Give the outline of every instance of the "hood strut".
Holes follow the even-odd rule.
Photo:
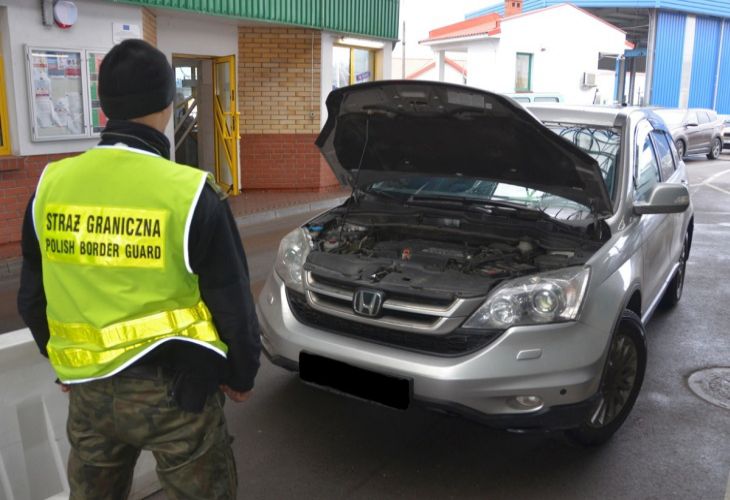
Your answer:
[[[363,146],[355,178],[355,181],[352,185],[352,189],[351,198],[357,200],[356,193],[359,185],[358,182],[364,157],[366,152],[369,140],[369,127],[370,121],[368,116],[365,123],[365,137]],[[347,218],[349,214],[350,207],[352,203],[347,203],[338,234],[338,245],[342,240],[341,235]]]

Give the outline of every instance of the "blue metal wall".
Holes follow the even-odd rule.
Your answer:
[[[717,18],[697,18],[694,45],[691,79],[688,106],[695,107],[712,108],[714,105],[715,81],[716,83],[718,57],[719,53],[720,31],[723,23]]]
[[[658,12],[657,19],[654,66],[652,82],[651,104],[661,106],[676,107],[679,102],[680,83],[682,68],[682,61],[686,15],[672,12]]]
[[[724,33],[722,37],[722,42],[720,62],[720,69],[716,107],[717,112],[723,114],[730,114],[730,22],[726,21],[724,24]]]

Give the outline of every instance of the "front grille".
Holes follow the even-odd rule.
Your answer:
[[[421,290],[417,296],[400,292],[392,291],[388,290],[388,298],[392,300],[396,300],[408,303],[416,302],[420,305],[424,306],[447,307],[454,303],[454,297],[445,298],[443,293],[438,296],[427,296],[428,291]],[[339,280],[323,276],[309,271],[309,282],[320,284],[352,293],[360,286],[344,280]]]
[[[348,283],[324,278],[306,270],[304,278],[307,303],[311,308],[327,315],[359,323],[364,323],[374,327],[398,330],[404,332],[437,335],[444,335],[452,332],[484,301],[481,297],[443,299],[437,304],[425,297],[422,301],[419,296],[406,296],[395,294],[389,290],[385,291],[385,297],[379,315],[375,317],[365,317],[355,314],[352,307],[355,292],[357,288]]]
[[[489,330],[466,331],[458,328],[448,334],[438,335],[407,332],[362,323],[327,314],[316,310],[309,306],[306,298],[303,294],[287,289],[287,297],[290,308],[298,321],[309,326],[320,328],[329,332],[392,347],[428,354],[442,356],[459,356],[474,352],[486,346],[495,340],[502,332]]]

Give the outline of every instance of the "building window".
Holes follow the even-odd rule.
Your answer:
[[[1,51],[0,54],[0,155],[7,155],[11,154],[9,135],[9,125],[7,109],[7,104],[4,71],[4,63]]]
[[[375,54],[373,50],[335,45],[333,48],[333,60],[332,89],[334,89],[353,84],[366,82],[374,80],[374,68]]]
[[[526,53],[517,53],[516,56],[515,85],[515,92],[531,92],[532,54]]]

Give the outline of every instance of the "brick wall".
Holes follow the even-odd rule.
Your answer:
[[[142,8],[142,17],[143,39],[152,45],[157,47],[157,32],[156,15],[150,10],[146,8]]]
[[[238,93],[240,117],[242,185],[244,189],[324,189],[335,185],[336,181],[326,165],[321,162],[319,153],[313,143],[319,131],[320,115],[320,84],[321,36],[319,31],[298,28],[258,27],[239,27],[238,77],[239,81]]]
[[[35,190],[39,177],[47,163],[67,157],[76,155],[78,153],[43,155],[23,157],[12,157],[0,158],[0,222],[0,259],[7,259],[21,255],[20,246],[21,228],[25,210],[30,196]]]

